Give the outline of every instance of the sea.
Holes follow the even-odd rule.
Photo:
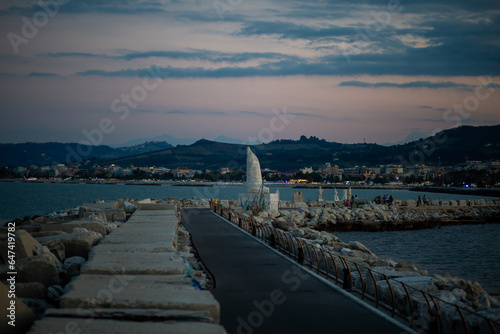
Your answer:
[[[448,273],[456,277],[477,281],[490,293],[500,296],[500,224],[447,226],[440,228],[410,231],[376,232],[353,232],[335,233],[344,242],[359,241],[380,257],[397,261],[404,261],[414,264],[432,274],[441,274]],[[0,182],[0,223],[27,216],[42,215],[74,207],[96,200],[111,200],[123,198],[139,199],[190,198],[202,198],[237,199],[239,194],[244,193],[244,186],[230,184],[211,187],[156,185],[92,184],[81,183],[42,183]],[[372,200],[379,195],[391,195],[396,199],[415,199],[425,194],[428,199],[476,199],[481,197],[465,195],[416,192],[405,190],[371,189],[352,189],[352,195],[362,199]],[[295,189],[288,187],[270,187],[270,191],[274,192],[279,189],[281,200],[292,200]],[[317,199],[318,189],[300,189],[306,201]],[[323,199],[333,201],[335,189],[323,189]],[[338,196],[342,199],[343,189],[337,189]]]

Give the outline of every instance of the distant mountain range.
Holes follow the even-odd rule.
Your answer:
[[[342,168],[362,165],[371,166],[382,164],[433,164],[452,165],[470,160],[479,160],[483,161],[500,160],[500,125],[475,127],[464,126],[443,131],[433,136],[403,144],[397,144],[389,146],[365,143],[361,144],[344,144],[311,137],[302,136],[299,140],[277,140],[266,144],[252,145],[252,149],[260,160],[261,167],[285,171],[294,170],[308,166],[316,168],[326,163],[338,165]],[[129,147],[112,148],[108,146],[82,146],[78,144],[46,143],[0,144],[0,166],[24,166],[32,164],[38,165],[68,162],[68,157],[79,157],[85,159],[100,159],[104,163],[114,163],[119,165],[156,166],[174,167],[183,166],[203,170],[223,167],[236,168],[245,168],[246,158],[246,145],[237,140],[230,144],[230,138],[218,137],[226,143],[202,139],[190,144],[183,144],[173,147],[170,143],[153,141]]]
[[[167,142],[173,146],[184,145],[190,145],[194,143],[200,139],[188,138],[177,138],[167,134],[163,134],[165,135],[161,135],[149,138],[140,138],[128,141],[122,144],[116,145],[111,145],[111,147],[118,148],[123,147],[127,147],[139,145],[146,142]],[[241,140],[221,135],[214,139],[215,142],[227,143],[236,144],[245,144],[245,142]],[[256,144],[254,143],[246,143],[249,144]]]
[[[0,166],[11,166],[46,165],[71,162],[76,160],[93,159],[106,159],[106,160],[149,152],[161,150],[173,147],[172,145],[166,142],[158,142],[152,141],[129,147],[112,148],[104,145],[96,146],[92,146],[73,143],[58,143],[54,142],[44,143],[0,144]]]
[[[433,164],[452,165],[470,160],[479,160],[483,161],[500,160],[500,125],[475,127],[465,126],[443,131],[434,136],[399,145],[387,146],[375,144],[346,144],[331,142],[313,137],[302,136],[299,140],[278,140],[265,144],[253,145],[252,149],[258,157],[262,168],[276,169],[281,171],[294,170],[308,166],[316,168],[328,162],[342,167],[352,167],[358,165],[372,166],[382,164],[402,164],[406,165],[423,164]],[[221,143],[207,140],[200,140],[191,145],[115,159],[108,161],[116,164],[123,165],[162,166],[171,167],[183,166],[195,169],[216,169],[221,167],[238,168],[244,168],[246,161],[246,145]]]

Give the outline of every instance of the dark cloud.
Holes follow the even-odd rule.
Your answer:
[[[354,35],[356,31],[349,27],[340,27],[332,25],[325,28],[296,24],[291,22],[271,21],[254,21],[246,24],[235,34],[247,36],[258,35],[278,35],[279,38],[290,39],[308,39],[317,38],[334,37]]]
[[[177,51],[168,50],[132,51],[116,55],[74,52],[48,53],[42,55],[52,57],[107,58],[122,60],[161,58],[218,63],[225,62],[232,65],[220,68],[195,67],[181,68],[167,67],[170,77],[177,78],[191,77],[208,78],[307,75],[406,75],[455,76],[500,75],[500,11],[500,2],[484,0],[471,2],[462,0],[452,2],[423,0],[415,1],[400,0],[397,12],[391,13],[389,22],[378,22],[374,15],[366,21],[355,16],[361,13],[387,13],[390,2],[371,0],[356,1],[357,8],[348,0],[311,2],[272,0],[270,5],[257,20],[242,10],[228,11],[223,21],[240,22],[239,28],[234,29],[233,37],[260,39],[276,38],[278,43],[300,40],[306,41],[307,49],[315,51],[316,55],[306,59],[291,53],[265,52],[228,52],[192,49]],[[160,13],[171,5],[178,6],[181,2],[172,1],[167,4],[162,0],[126,1],[113,0],[109,1],[90,0],[85,2],[71,1],[60,7],[69,12],[80,13],[92,12],[117,13]],[[190,11],[184,9],[164,15],[182,14],[176,20],[203,23],[215,20],[217,16],[215,9],[207,13],[196,8]],[[77,75],[122,76],[143,76],[143,70],[126,69],[111,71],[90,69]],[[351,18],[353,23],[341,25],[340,20],[334,24],[326,24],[324,19],[343,18]],[[402,28],[395,18],[406,14],[416,14]],[[31,7],[12,7],[5,12],[17,12],[21,10],[40,10],[38,5]],[[260,65],[248,67],[236,64],[258,59]],[[318,20],[310,20],[314,12]]]
[[[350,86],[351,87],[374,88],[382,88],[380,87],[388,88],[429,88],[433,89],[448,88],[468,90],[472,90],[475,86],[447,81],[448,82],[441,82],[419,81],[410,82],[404,83],[393,83],[387,82],[371,83],[359,81],[346,81],[340,83],[339,86],[344,87]],[[419,108],[431,108],[433,107],[427,106],[419,106]]]
[[[163,1],[159,0],[147,0],[143,1],[131,0],[109,0],[105,1],[99,0],[87,0],[85,1],[68,1],[63,4],[58,4],[56,8],[52,3],[53,2],[43,1],[39,3],[48,4],[49,9],[57,13],[70,13],[74,14],[89,13],[124,14],[130,14],[153,13],[165,12],[166,7]],[[23,5],[20,0],[21,4],[17,4],[8,8],[8,9],[0,11],[0,15],[16,15],[29,16],[41,11],[46,11],[38,3],[31,5]]]
[[[153,57],[160,58],[187,60],[218,62],[223,62],[236,63],[262,59],[273,60],[290,60],[301,61],[302,59],[296,56],[272,52],[254,52],[228,53],[209,50],[172,51],[167,51],[155,50],[157,51],[131,52],[121,55],[114,56],[103,54],[84,53],[74,52],[46,53],[40,55],[43,56],[58,58],[68,57],[95,58],[104,58],[129,60],[153,58]]]
[[[27,76],[34,77],[53,77],[57,76],[56,74],[52,73],[46,73],[36,72],[32,72]]]
[[[104,54],[84,53],[80,52],[59,52],[57,53],[48,53],[40,54],[40,56],[56,58],[72,57],[91,58],[114,58],[116,57],[106,55]]]
[[[268,115],[254,111],[239,111],[240,114],[255,116],[260,117],[268,117]]]

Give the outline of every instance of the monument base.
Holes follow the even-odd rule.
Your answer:
[[[279,206],[279,190],[277,190],[276,193],[263,193],[265,194],[257,193],[253,193],[239,194],[238,205],[241,208],[246,211],[250,211],[258,207],[262,210],[272,210],[277,211]]]

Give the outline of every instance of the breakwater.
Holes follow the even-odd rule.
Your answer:
[[[469,332],[469,328],[478,333],[496,333],[500,325],[500,301],[486,292],[479,283],[445,275],[436,275],[405,261],[394,261],[380,258],[359,242],[353,241],[346,243],[330,233],[315,230],[308,227],[296,227],[284,231],[276,220],[280,218],[282,212],[270,211],[263,211],[256,217],[243,212],[231,209],[220,202],[214,202],[211,206],[213,210],[236,225],[298,261],[337,283],[341,284],[343,288],[360,294],[361,298],[367,298],[374,301],[376,307],[382,304],[394,315],[398,314],[408,319],[411,325],[419,327],[427,331],[445,333]]]
[[[304,202],[282,201],[279,204],[280,211],[270,212],[263,212],[259,215],[259,219],[272,220],[280,228],[288,231],[300,227],[309,227],[313,229],[334,232],[361,231],[375,232],[380,231],[413,230],[453,225],[496,223],[500,223],[500,200],[444,200],[437,199],[427,201],[425,205],[413,200],[396,200],[392,205],[384,204],[376,204],[371,201],[360,200],[354,205],[346,206],[343,202],[323,201],[312,201]],[[233,201],[222,201],[230,207],[236,207],[237,203]]]
[[[500,188],[467,188],[459,187],[461,188],[455,187],[413,187],[409,189],[410,191],[421,192],[439,193],[446,194],[457,194],[473,196],[500,197]]]
[[[25,332],[32,326],[29,333],[67,332],[69,325],[72,332],[125,332],[129,333],[164,332],[188,333],[197,332],[224,334],[225,330],[219,325],[220,307],[210,292],[204,289],[211,283],[209,277],[192,250],[189,233],[180,225],[179,204],[175,201],[167,201],[122,199],[110,201],[96,201],[43,216],[31,217],[9,222],[0,229],[0,272],[2,303],[8,295],[8,304],[14,306],[10,309],[2,307],[2,333]],[[9,312],[10,322],[6,324],[5,309]]]

